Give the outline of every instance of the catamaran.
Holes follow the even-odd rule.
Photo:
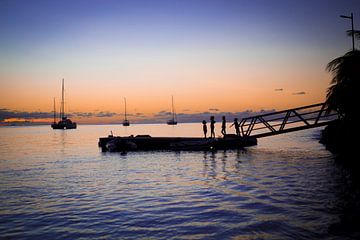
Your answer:
[[[64,129],[62,130],[69,129],[76,129],[77,127],[77,126],[76,122],[72,122],[71,120],[66,117],[65,113],[65,109],[64,90],[64,79],[62,79],[62,98],[60,111],[60,115],[59,117],[60,119],[57,123],[56,120],[56,114],[55,101],[55,97],[54,100],[54,120],[51,126],[54,129]]]
[[[172,97],[172,119],[168,120],[167,123],[169,125],[177,125],[176,113],[174,109],[174,105],[173,96]]]
[[[126,104],[126,98],[124,98],[125,108],[125,118],[123,122],[123,126],[129,126],[130,124],[130,122],[127,118],[127,113],[126,109],[127,111]]]

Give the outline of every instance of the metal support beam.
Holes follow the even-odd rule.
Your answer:
[[[337,112],[330,114],[323,114],[326,110],[325,102],[319,104],[315,104],[276,112],[264,114],[246,118],[243,118],[240,122],[241,133],[244,138],[244,136],[261,137],[275,135],[288,132],[301,130],[326,125],[342,116]],[[279,126],[278,131],[276,128]]]
[[[261,117],[258,117],[259,120],[269,129],[273,132],[276,132],[276,130],[266,121]]]
[[[294,112],[297,117],[303,121],[306,125],[310,125],[301,115],[296,112],[296,110],[291,111]]]
[[[284,128],[290,116],[291,112],[287,112],[285,117],[284,118],[284,119],[279,129],[279,131],[282,131]]]

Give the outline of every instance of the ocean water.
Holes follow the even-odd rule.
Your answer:
[[[349,174],[335,162],[335,157],[318,142],[321,128],[302,131],[260,139],[257,146],[239,150],[207,152],[186,151],[174,152],[169,151],[117,153],[102,153],[97,145],[98,137],[107,136],[112,130],[114,135],[147,134],[154,136],[201,136],[202,124],[181,124],[174,126],[155,124],[138,124],[126,128],[120,125],[79,125],[77,130],[53,130],[48,126],[20,127],[0,127],[0,238],[9,239],[220,239],[350,239],[360,236],[355,226],[350,227],[346,224],[351,221],[351,208],[359,199],[353,192],[349,185]]]

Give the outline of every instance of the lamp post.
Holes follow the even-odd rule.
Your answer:
[[[353,14],[352,12],[350,16],[341,15],[340,17],[343,18],[351,19],[352,31],[352,43],[353,51],[355,51],[354,38],[354,29],[353,18]]]

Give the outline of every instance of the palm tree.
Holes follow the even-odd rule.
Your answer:
[[[346,118],[350,120],[354,118],[355,111],[357,107],[357,103],[360,99],[360,91],[359,87],[360,79],[360,51],[356,50],[347,53],[343,56],[337,58],[328,63],[327,68],[328,71],[331,72],[333,77],[331,81],[331,84],[327,91],[327,95],[326,104],[328,108],[328,111],[334,110],[339,112],[341,114]]]
[[[355,124],[358,106],[357,104],[360,99],[360,51],[353,48],[352,50],[328,63],[326,68],[332,75],[331,83],[328,89],[325,103],[328,108],[327,112],[334,110],[341,114],[342,118],[338,121],[334,122],[326,127],[322,132],[322,136],[320,141],[326,145],[327,149],[335,153],[338,153],[339,160],[353,164],[355,167],[359,167],[358,161],[351,161],[354,157],[348,157],[353,155],[354,151],[357,151],[358,146],[356,141],[353,141],[354,131],[357,131]],[[350,30],[350,35],[360,39],[359,32]]]
[[[328,112],[334,110],[338,112],[343,115],[345,119],[350,120],[354,120],[356,108],[358,107],[356,103],[360,101],[360,90],[359,86],[360,82],[360,50],[354,50],[348,52],[344,55],[335,59],[328,63],[327,68],[326,66],[327,71],[331,72],[332,76],[331,84],[327,91],[326,102],[325,102],[328,108]],[[356,37],[360,39],[359,31],[354,31]]]

